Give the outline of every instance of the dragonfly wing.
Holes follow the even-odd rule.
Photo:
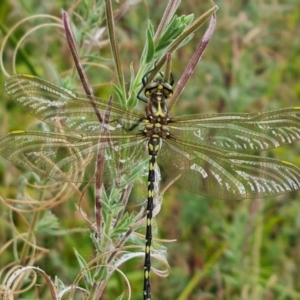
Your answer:
[[[78,154],[75,160],[79,166],[73,165],[69,169],[66,163],[65,168],[61,168],[56,165],[58,162],[65,158],[76,156],[80,149],[88,147],[90,143],[81,142],[82,140],[82,136],[78,134],[69,135],[44,132],[36,132],[17,131],[6,134],[0,138],[0,154],[7,159],[11,161],[15,164],[35,172],[42,176],[51,177],[68,181],[77,181],[82,176],[78,172],[80,164],[84,166],[90,161],[89,155],[83,155],[79,159]],[[74,145],[77,145],[76,149]]]
[[[84,136],[79,134],[71,134],[47,132],[36,132],[16,131],[6,134],[0,138],[0,155],[11,161],[15,164],[30,170],[42,176],[49,177],[58,180],[73,182],[89,182],[94,177],[95,169],[95,163],[98,151],[104,150],[104,177],[108,180],[119,180],[119,185],[122,178],[125,180],[130,174],[132,170],[132,162],[135,160],[140,160],[142,155],[145,153],[143,140],[139,137],[134,136],[116,141],[108,140],[102,136],[102,142],[99,142],[99,137]],[[118,145],[121,140],[122,146]]]
[[[35,76],[29,75],[18,74],[7,79],[5,83],[5,88],[10,97],[20,104],[33,115],[50,125],[72,131],[85,133],[100,132],[102,125],[97,116],[89,98],[87,95],[82,95],[62,87],[56,85]],[[128,128],[132,127],[140,121],[145,115],[138,110],[130,109],[130,110],[115,102],[109,103],[108,100],[93,97],[95,107],[103,118],[108,108],[110,111],[110,118],[108,127],[112,130],[118,130],[121,124]]]
[[[238,200],[240,199],[268,197],[299,189],[300,185],[300,168],[292,164],[286,162],[273,159],[224,151],[220,151],[216,148],[212,147],[197,146],[176,140],[167,140],[163,146],[159,153],[159,160],[167,173],[174,176],[179,175],[178,183],[192,192],[225,200]]]
[[[148,163],[149,159],[147,154],[146,149],[145,139],[138,136],[133,136],[130,138],[127,137],[121,140],[117,141],[112,140],[107,143],[108,146],[105,150],[105,167],[104,165],[105,180],[107,184],[112,184],[113,181],[118,187],[125,185],[134,180],[143,176],[148,173]]]
[[[187,141],[191,141],[200,145],[205,145],[236,152],[251,152],[271,149],[300,140],[300,107],[292,107],[288,108],[252,114],[227,114],[195,115],[172,118],[169,125],[170,131],[174,136]]]

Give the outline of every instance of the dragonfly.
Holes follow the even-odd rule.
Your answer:
[[[148,72],[142,79],[142,92],[138,93],[138,98],[145,103],[145,111],[122,106],[119,102],[94,97],[94,106],[103,116],[109,110],[109,118],[100,122],[87,95],[77,93],[31,75],[18,74],[7,79],[5,86],[8,95],[33,115],[58,130],[45,132],[19,130],[8,133],[0,138],[0,154],[17,165],[33,171],[41,175],[64,181],[77,182],[89,181],[95,171],[95,161],[99,148],[105,151],[105,160],[111,162],[111,167],[104,170],[105,176],[115,178],[128,174],[132,168],[133,164],[148,160],[148,192],[146,210],[146,220],[144,278],[143,299],[151,300],[150,272],[151,268],[152,217],[155,193],[154,189],[157,165],[162,166],[167,174],[176,178],[179,185],[195,193],[226,200],[239,200],[253,198],[270,197],[300,189],[300,168],[287,161],[260,156],[261,152],[292,143],[300,139],[300,106],[255,113],[200,114],[170,117],[167,104],[172,97],[174,80],[172,75],[168,80],[158,78],[148,81]],[[99,143],[99,137],[109,139],[108,143]],[[122,159],[127,155],[128,160]],[[122,168],[119,167],[122,160]]]

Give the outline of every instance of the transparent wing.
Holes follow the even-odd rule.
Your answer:
[[[89,181],[93,178],[95,170],[95,162],[97,158],[97,151],[103,149],[105,158],[104,175],[106,180],[118,180],[121,185],[123,180],[132,175],[133,169],[132,163],[136,160],[140,161],[145,152],[145,144],[141,137],[133,135],[127,138],[122,137],[118,140],[111,140],[105,141],[106,137],[102,136],[103,142],[99,141],[99,135],[87,135],[46,132],[36,132],[17,131],[6,134],[0,138],[0,155],[11,161],[18,166],[28,169],[42,176],[53,178],[57,180],[76,182],[85,182]]]
[[[159,162],[171,176],[181,175],[177,182],[185,188],[195,193],[215,197],[226,200],[238,200],[240,199],[268,197],[296,190],[300,188],[300,168],[290,163],[269,158],[236,153],[227,151],[219,151],[216,147],[198,146],[177,140],[166,140],[159,152]]]
[[[68,130],[73,132],[82,133],[100,132],[102,125],[97,117],[94,109],[88,96],[79,94],[51,83],[40,78],[29,75],[18,74],[7,79],[5,83],[5,89],[9,96],[24,107],[28,112],[50,125]],[[124,133],[123,127],[130,128],[138,123],[144,117],[144,113],[137,110],[129,109],[115,102],[108,104],[108,100],[92,97],[98,110],[103,117],[109,105],[110,115],[109,130]]]
[[[158,158],[168,173],[181,175],[178,182],[186,188],[196,193],[213,196],[223,199],[241,199],[257,197],[272,196],[300,188],[300,169],[292,164],[282,161],[243,154],[243,152],[271,149],[300,139],[300,107],[290,108],[254,114],[193,115],[173,118],[168,126],[171,138],[164,142]],[[17,75],[7,79],[6,88],[9,95],[37,117],[51,125],[64,128],[77,133],[69,134],[30,132],[16,132],[5,135],[0,140],[0,154],[18,165],[32,170],[40,174],[61,180],[74,181],[84,181],[91,178],[94,173],[97,149],[105,149],[105,157],[109,167],[104,170],[108,178],[121,178],[123,174],[130,177],[130,167],[143,156],[146,138],[140,134],[144,126],[142,121],[144,114],[136,110],[128,110],[116,103],[109,104],[106,100],[95,98],[96,106],[103,117],[108,110],[110,114],[109,123],[100,123],[88,97],[57,86],[38,78],[27,75]],[[109,142],[99,142],[100,137]]]
[[[201,145],[205,145],[236,152],[248,152],[260,150],[266,150],[278,147],[283,145],[288,144],[300,139],[300,107],[292,107],[288,108],[252,114],[227,114],[195,115],[172,118],[169,125],[170,131],[174,137]]]

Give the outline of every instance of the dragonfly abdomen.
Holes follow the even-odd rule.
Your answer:
[[[144,299],[146,300],[151,299],[150,279],[151,263],[151,253],[152,231],[152,223],[153,205],[155,184],[156,177],[155,179],[156,158],[160,148],[161,144],[161,138],[156,135],[152,135],[148,142],[148,152],[150,157],[149,162],[148,185],[147,209],[147,213],[146,218],[147,218],[146,229],[145,242],[146,240],[145,247],[145,251],[144,274]]]

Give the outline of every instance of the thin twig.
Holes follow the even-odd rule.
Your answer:
[[[67,40],[76,68],[84,89],[87,95],[93,96],[93,91],[91,87],[88,82],[88,79],[82,66],[77,50],[72,31],[70,25],[67,13],[63,11],[63,14],[62,12],[64,26]]]
[[[97,106],[93,93],[93,91],[89,83],[86,75],[80,60],[74,39],[68,18],[67,12],[63,12],[63,21],[65,29],[67,41],[78,73],[82,83],[84,89],[90,100],[92,106],[98,119],[101,124],[108,122],[110,113],[111,99],[109,100],[107,109],[103,118],[100,111]],[[95,201],[94,205],[95,209],[96,229],[96,238],[100,240],[102,221],[102,207],[101,203],[102,195],[103,176],[104,170],[104,162],[105,164],[104,155],[105,144],[107,141],[107,137],[103,139],[102,135],[103,131],[107,131],[103,125],[101,128],[101,132],[99,132],[99,140],[98,147],[96,164],[95,169]]]
[[[124,96],[126,93],[124,76],[121,63],[120,54],[120,53],[116,36],[116,31],[114,22],[114,18],[112,8],[111,0],[106,0],[105,2],[105,6],[107,25],[109,37],[110,41],[111,49],[113,56],[117,73],[119,84]]]
[[[169,82],[170,82],[170,79],[171,81],[173,77],[171,73],[172,66],[171,59],[172,56],[171,53],[167,53],[166,66],[164,74],[164,81]]]

